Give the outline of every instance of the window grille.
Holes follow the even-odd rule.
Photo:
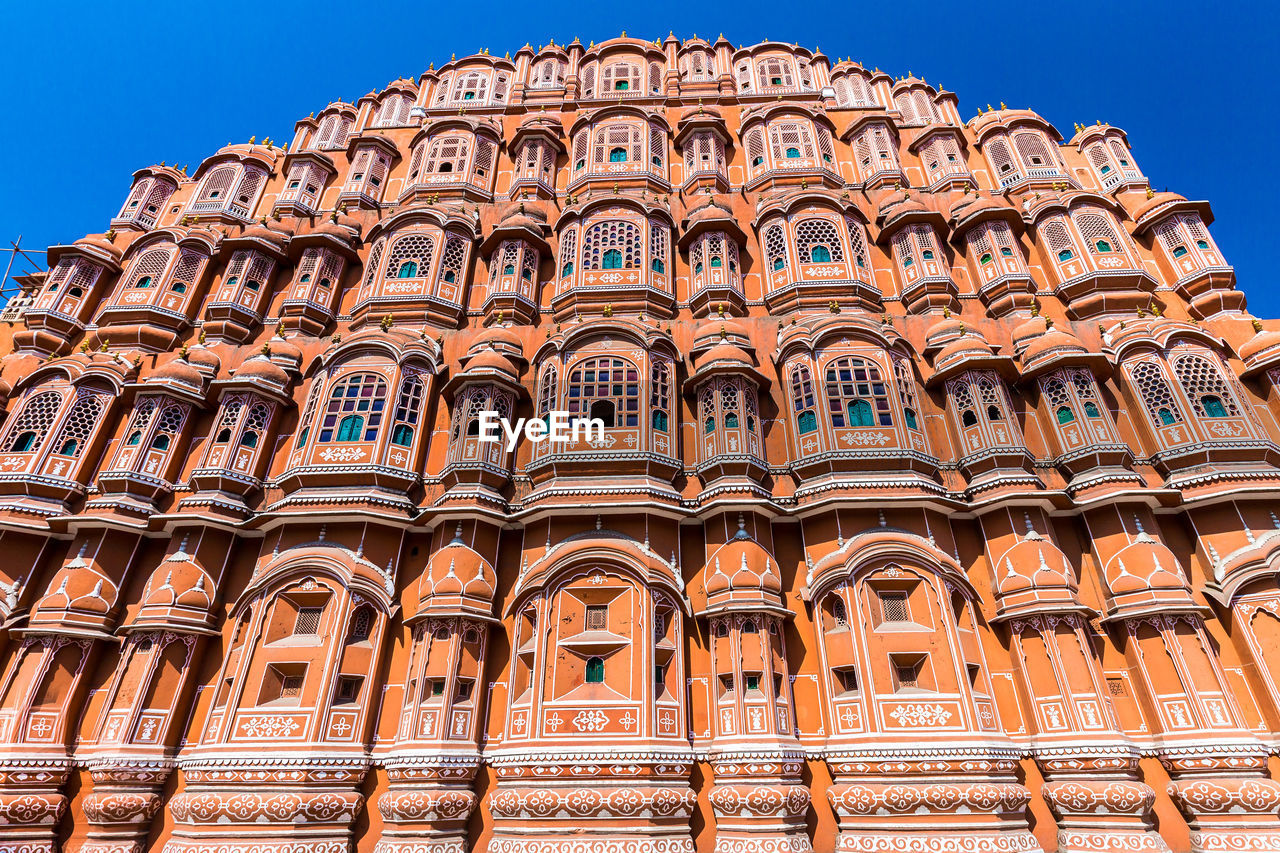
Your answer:
[[[798,365],[792,370],[791,379],[792,395],[794,407],[797,412],[813,408],[815,404],[812,382],[808,368],[803,365]]]
[[[1223,378],[1220,366],[1216,366],[1206,357],[1195,354],[1182,354],[1173,359],[1173,369],[1179,384],[1190,401],[1193,412],[1199,417],[1223,416],[1206,410],[1204,402],[1206,397],[1216,397],[1227,416],[1236,416],[1240,414],[1234,395]]]
[[[293,634],[308,636],[318,634],[321,616],[323,611],[322,607],[301,607],[297,613]]]
[[[664,224],[654,220],[649,220],[650,238],[650,261],[653,271],[661,273],[665,272],[668,261],[667,251],[668,235],[668,230]]]
[[[459,237],[450,233],[446,238],[440,268],[440,281],[447,283],[456,283],[461,282],[467,253],[467,244]]]
[[[837,593],[832,593],[830,597],[832,614],[834,622],[837,627],[847,627],[849,623],[846,605],[842,597]]]
[[[1107,250],[1098,244],[1103,241],[1110,246],[1110,252],[1125,252],[1124,244],[1107,216],[1099,212],[1083,212],[1075,214],[1073,218],[1084,240],[1087,250],[1094,255],[1108,254]]]
[[[409,234],[400,238],[393,244],[386,263],[384,273],[385,279],[404,278],[426,278],[430,267],[434,248],[434,240],[430,236],[422,234]],[[375,246],[375,252],[380,248]],[[371,268],[373,259],[371,256]]]
[[[609,96],[616,93],[629,92],[642,92],[641,69],[638,65],[627,62],[617,62],[604,67],[601,76],[601,96]]]
[[[907,663],[895,662],[895,676],[898,689],[919,689],[919,663]]]
[[[908,359],[896,356],[891,356],[899,398],[907,419],[906,425],[913,429],[919,429],[917,418],[919,410],[916,399],[915,382],[911,365]]]
[[[621,220],[614,220],[594,224],[586,231],[583,241],[583,265],[585,269],[594,270],[604,269],[605,254],[611,249],[619,251],[621,257],[621,265],[615,268],[632,269],[639,267],[641,255],[641,239],[640,230],[634,223]]]
[[[666,361],[655,358],[651,367],[650,390],[650,404],[652,421],[654,428],[664,432],[669,431],[670,395],[670,366]]]
[[[555,364],[547,366],[542,376],[540,386],[538,412],[540,416],[545,416],[555,409],[558,392],[558,375]]]
[[[607,613],[608,609],[606,605],[589,605],[586,610],[586,630],[591,631],[603,631],[607,630]]]
[[[370,637],[372,626],[372,610],[366,606],[362,606],[356,609],[352,617],[348,638],[350,642],[364,642]]]
[[[639,425],[639,373],[633,364],[620,358],[596,357],[584,361],[575,366],[570,374],[568,388],[568,411],[572,417],[595,417],[612,412],[613,424],[605,417],[606,426],[634,427]],[[596,406],[602,403],[607,405],[603,407]]]
[[[1057,160],[1051,152],[1045,139],[1039,132],[1028,130],[1013,134],[1013,143],[1025,166],[1029,170],[1058,170]]]
[[[407,427],[408,431],[397,429],[393,437],[393,443],[408,446],[418,425],[425,384],[418,373],[410,373],[403,378],[398,396],[395,417],[397,425]]]
[[[859,357],[847,356],[830,361],[825,372],[825,390],[828,403],[828,411],[834,428],[855,427],[892,426],[892,420],[888,389],[882,377],[879,367],[869,360]]]
[[[1003,179],[1007,176],[1019,174],[1011,154],[1008,144],[1004,138],[996,138],[991,140],[985,145],[986,153],[998,178]]]
[[[303,676],[286,676],[281,680],[280,698],[300,698],[303,686]]]
[[[817,218],[811,218],[798,222],[795,227],[797,250],[801,263],[824,262],[821,257],[814,254],[816,247],[826,248],[829,262],[844,262],[843,244],[837,226],[829,220]]]
[[[1129,373],[1135,384],[1150,418],[1157,427],[1181,422],[1183,418],[1172,389],[1169,384],[1162,366],[1155,362],[1149,360],[1140,362],[1129,367]]]
[[[806,122],[786,122],[770,125],[769,130],[771,152],[775,163],[779,163],[787,159],[792,159],[787,156],[789,151],[798,151],[800,157],[816,160],[817,156],[812,136],[812,127]]]
[[[883,618],[884,622],[910,622],[906,593],[900,592],[885,592],[880,595]]]
[[[38,394],[28,400],[23,406],[21,415],[10,426],[4,445],[4,452],[33,452],[39,449],[55,419],[63,401],[62,395],[56,391],[47,391]],[[34,438],[26,437],[28,433],[34,433]]]
[[[761,88],[779,87],[790,88],[794,87],[794,80],[790,62],[782,58],[771,57],[759,61],[756,66],[757,72],[760,79]]]
[[[765,153],[762,128],[754,127],[747,132],[744,138],[744,144],[750,166],[753,170],[764,165],[764,157]]]
[[[386,383],[381,376],[371,373],[357,373],[343,378],[332,387],[319,439],[323,444],[335,440],[335,432],[337,441],[372,441],[376,440],[385,405]]]
[[[88,390],[81,389],[78,393],[69,414],[62,426],[54,445],[54,450],[62,455],[79,458],[98,425],[110,399],[110,395]]]

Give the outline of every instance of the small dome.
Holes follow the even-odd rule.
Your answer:
[[[1134,541],[1119,551],[1108,564],[1106,574],[1109,588],[1114,595],[1152,590],[1170,590],[1186,592],[1187,586],[1178,572],[1177,560],[1169,548],[1145,533],[1141,533]]]
[[[431,558],[419,584],[419,609],[452,609],[461,608],[489,612],[496,585],[496,572],[489,562],[461,539],[461,523],[458,532],[453,540],[435,553]]]
[[[945,310],[943,316],[928,329],[925,339],[926,349],[935,349],[963,335],[967,328],[965,323],[957,316]]]
[[[502,326],[494,325],[481,330],[472,341],[469,347],[469,352],[475,354],[487,349],[495,349],[502,352],[523,357],[523,346],[521,340],[517,334],[509,328]]]
[[[259,240],[266,242],[280,249],[284,247],[292,232],[283,221],[265,219],[265,221],[260,221],[246,228],[243,234],[244,238]]]
[[[476,373],[493,373],[512,380],[518,379],[519,373],[508,358],[494,349],[485,349],[468,361],[464,374],[469,375]]]
[[[243,380],[248,379],[257,380],[280,386],[287,386],[290,380],[288,374],[281,368],[264,355],[257,355],[243,362],[233,373],[234,378]]]
[[[1247,364],[1256,359],[1263,354],[1274,354],[1280,346],[1280,330],[1267,330],[1263,329],[1260,322],[1255,320],[1255,335],[1239,347],[1238,352],[1240,359]]]
[[[694,357],[695,367],[699,372],[712,366],[723,367],[741,367],[754,370],[755,365],[750,355],[738,346],[728,343],[720,343]]]
[[[1164,191],[1166,192],[1157,192],[1137,206],[1132,214],[1134,221],[1140,223],[1154,211],[1166,205],[1185,202],[1188,200],[1180,194]]]
[[[995,355],[991,346],[978,332],[968,329],[964,334],[944,346],[939,352],[935,360],[939,366],[959,359]]]
[[[1051,327],[1047,332],[1031,340],[1020,354],[1024,362],[1029,364],[1052,354],[1080,353],[1088,351],[1083,343],[1071,333]]]
[[[708,603],[712,605],[726,598],[753,599],[762,595],[774,601],[780,596],[782,586],[780,572],[776,562],[764,547],[746,533],[745,529],[740,527],[736,535],[715,551],[709,559],[705,572]]]
[[[1006,552],[997,568],[997,594],[1003,596],[1033,588],[1044,590],[1055,588],[1070,590],[1073,594],[1077,588],[1069,562],[1056,545],[1033,531],[1025,538]]]
[[[267,341],[270,349],[269,356],[270,360],[288,370],[297,370],[303,360],[303,354],[301,348],[286,338],[278,331],[276,336]]]
[[[202,344],[198,343],[188,348],[187,361],[201,371],[215,376],[221,367],[221,358],[211,349]]]
[[[695,348],[704,347],[713,347],[726,342],[730,342],[745,347],[751,347],[750,338],[744,325],[732,318],[717,316],[704,320],[696,327],[694,337]]]
[[[176,358],[160,366],[149,376],[151,380],[170,382],[184,385],[195,390],[202,390],[204,385],[204,376],[188,361],[181,358]]]
[[[182,607],[191,609],[206,610],[212,606],[214,583],[206,571],[189,555],[180,549],[172,554],[158,567],[149,580],[139,615],[141,619],[146,611],[158,608]]]
[[[499,227],[506,228],[526,228],[540,233],[547,225],[548,219],[546,212],[541,206],[530,201],[521,201],[509,205],[500,211],[498,218]]]

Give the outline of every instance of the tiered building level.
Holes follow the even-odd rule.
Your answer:
[[[988,108],[965,120],[953,93],[786,44],[623,39],[465,57],[299,121],[291,141],[226,145],[192,170],[141,168],[105,231],[49,250],[50,265],[8,309],[0,454],[0,849],[97,853],[710,853],[830,851],[1272,851],[1280,849],[1280,517],[1280,334],[1254,319],[1211,235],[1208,203],[1152,190],[1120,128],[1079,125],[1069,140],[1032,110]],[[603,420],[605,435],[566,443],[482,443],[477,422],[484,411],[525,419],[561,411]]]

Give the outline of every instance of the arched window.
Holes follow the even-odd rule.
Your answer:
[[[851,427],[891,426],[892,418],[887,386],[884,381],[879,367],[869,360],[858,357],[846,356],[830,362],[825,370],[825,388],[832,425],[837,428]]]
[[[770,270],[777,271],[785,269],[786,263],[786,243],[784,231],[781,225],[772,225],[765,231],[764,245],[769,262]]]
[[[350,618],[347,640],[348,643],[358,643],[368,641],[372,631],[373,619],[372,609],[367,605],[361,605],[355,609]]]
[[[396,240],[387,256],[385,275],[389,278],[415,278],[427,274],[434,249],[434,241],[430,236],[422,234],[407,234]]]
[[[1149,415],[1158,425],[1167,426],[1182,422],[1183,418],[1171,387],[1161,366],[1154,361],[1144,361],[1130,367],[1129,372],[1141,397]]]
[[[589,417],[604,420],[607,427],[635,427],[639,425],[639,378],[637,369],[631,363],[619,358],[594,357],[577,364],[570,373],[568,387],[568,410],[571,417]]]
[[[1076,418],[1075,414],[1070,407],[1065,405],[1058,408],[1056,414],[1059,424],[1066,424],[1074,422]]]
[[[650,385],[650,404],[652,425],[654,429],[663,432],[668,432],[669,428],[670,396],[670,367],[666,361],[659,359],[654,359],[652,363]]]
[[[583,241],[583,254],[584,268],[589,270],[608,269],[634,269],[640,266],[642,253],[641,230],[635,223],[623,220],[611,220],[597,223],[587,229]]]
[[[812,381],[808,368],[803,365],[797,365],[791,371],[791,390],[794,410],[797,414],[798,432],[802,435],[817,430],[817,424],[815,406],[815,398]]]
[[[619,163],[620,162],[626,162],[627,158],[627,152],[625,148],[621,147],[615,147],[609,151],[609,162]]]
[[[51,427],[61,405],[63,399],[61,394],[55,391],[46,391],[33,396],[24,405],[21,413],[10,428],[9,437],[4,448],[4,452],[31,452],[38,449],[43,438]]]
[[[1179,355],[1173,359],[1173,368],[1179,384],[1189,400],[1196,415],[1203,417],[1219,418],[1238,415],[1239,411],[1234,396],[1224,380],[1220,367],[1204,356],[1192,353]]]
[[[838,227],[829,220],[816,218],[811,218],[798,222],[795,227],[798,257],[815,263],[840,262],[844,261],[842,243]]]
[[[319,437],[321,444],[335,441],[348,442],[376,440],[385,406],[386,384],[382,377],[373,373],[357,373],[344,378],[334,385],[330,395]]]
[[[585,677],[586,683],[604,683],[604,663],[603,658],[596,656],[588,658],[586,666]]]

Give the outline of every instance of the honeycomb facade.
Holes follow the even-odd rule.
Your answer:
[[[0,849],[97,853],[654,853],[780,851],[1264,851],[1280,849],[1280,587],[1279,333],[1253,317],[1209,231],[1209,205],[1151,189],[1120,128],[1080,125],[1068,141],[1032,110],[984,108],[966,121],[952,92],[789,45],[624,38],[469,56],[299,121],[291,141],[226,145],[191,172],[162,164],[139,170],[108,230],[56,248],[6,311],[0,435]],[[481,415],[546,419],[562,412],[606,427],[564,442],[484,442]]]

